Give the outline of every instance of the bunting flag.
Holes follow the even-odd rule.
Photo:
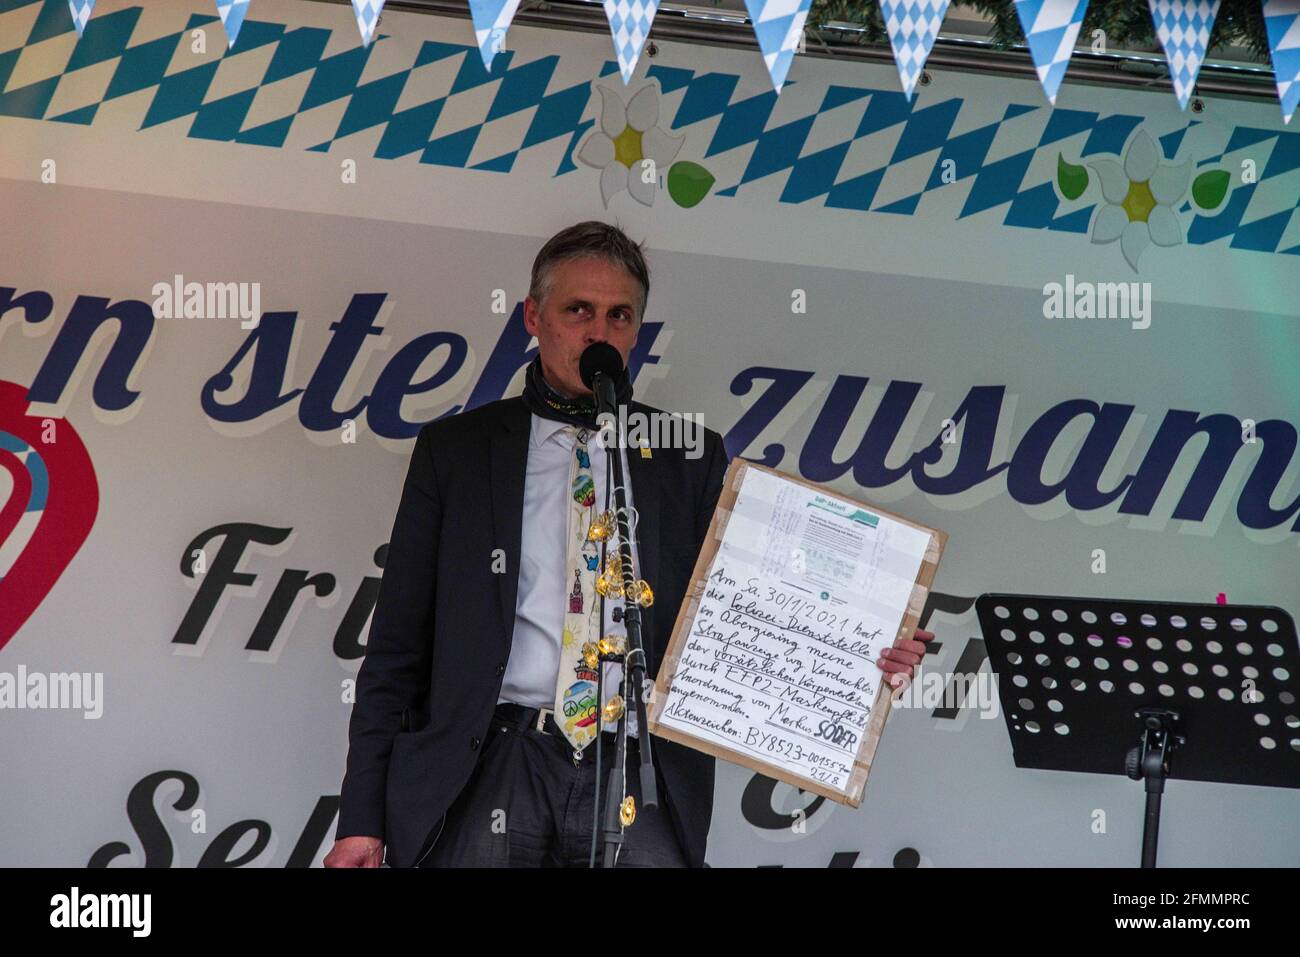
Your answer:
[[[617,59],[624,84],[629,83],[642,49],[650,31],[660,0],[604,0],[603,4],[610,30]]]
[[[1181,108],[1185,110],[1194,91],[1222,0],[1147,0],[1155,32],[1165,52],[1172,84]],[[1067,70],[1088,6],[1088,0],[1013,0],[1041,85],[1053,106]],[[951,0],[878,0],[905,96],[910,101],[938,35]],[[779,94],[800,44],[812,0],[745,0],[745,5],[774,88]],[[1300,103],[1300,0],[1262,0],[1262,13],[1284,122],[1288,124]],[[623,82],[629,85],[662,0],[602,0]],[[502,48],[520,0],[469,0],[477,44],[486,71]],[[251,0],[214,0],[231,49],[235,45]],[[385,0],[351,0],[364,47],[372,43]],[[81,37],[95,7],[96,0],[68,0],[76,35]]]
[[[1049,100],[1053,104],[1069,63],[1089,0],[1013,0],[1041,84]]]
[[[949,0],[880,0],[879,7],[887,29],[905,95],[909,100],[933,46],[949,4]]]
[[[1185,110],[1192,94],[1198,73],[1205,56],[1212,28],[1220,6],[1220,0],[1148,0],[1157,37],[1166,53],[1169,71],[1180,106]]]
[[[795,53],[799,48],[804,24],[811,5],[811,0],[745,0],[745,5],[766,65],[777,92],[781,90]]]
[[[372,42],[384,4],[384,0],[351,0],[358,27],[361,35],[363,46],[368,47]]]
[[[228,40],[228,49],[233,47],[236,41],[247,11],[249,0],[217,0],[216,5],[218,13],[222,21]]]
[[[1289,123],[1300,101],[1300,0],[1263,0],[1263,14],[1284,122]]]
[[[496,54],[504,47],[506,34],[518,6],[519,0],[469,0],[469,4],[477,41],[485,70],[490,71],[492,62]]]
[[[82,35],[86,24],[91,16],[96,0],[69,0],[69,5],[75,29],[79,38]]]

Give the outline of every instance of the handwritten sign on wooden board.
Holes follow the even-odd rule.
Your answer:
[[[858,806],[891,703],[890,687],[875,662],[884,648],[915,630],[948,536],[772,469],[738,459],[732,462],[657,679],[648,716],[653,733],[851,806]]]

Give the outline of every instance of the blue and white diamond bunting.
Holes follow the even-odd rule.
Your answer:
[[[1155,33],[1164,49],[1171,81],[1180,107],[1185,110],[1194,92],[1223,0],[1147,0]],[[1089,0],[1012,0],[1042,88],[1054,106],[1082,28]],[[878,0],[904,95],[911,101],[952,0]],[[796,53],[800,51],[812,0],[744,0],[773,87],[780,93]],[[1259,0],[1283,118],[1288,125],[1300,104],[1300,0]],[[663,0],[601,0],[624,85],[630,83]],[[477,44],[485,70],[490,71],[496,55],[505,49],[505,38],[521,0],[468,0]],[[386,0],[350,0],[364,47],[372,45]],[[252,0],[214,0],[230,48],[234,48]],[[81,38],[96,6],[96,0],[67,0],[76,35]]]
[[[363,46],[368,47],[373,39],[384,4],[384,0],[351,0],[358,27],[361,35]]]
[[[506,34],[518,6],[519,0],[469,0],[469,4],[477,42],[485,69],[490,71],[492,62],[497,53],[504,48]]]
[[[604,0],[603,5],[609,25],[615,52],[624,84],[628,85],[649,32],[659,5],[659,0]]]
[[[933,46],[949,4],[949,0],[880,0],[879,6],[890,40],[905,95],[910,98]]]
[[[1288,123],[1300,102],[1300,0],[1263,0],[1263,14],[1284,122]]]
[[[216,5],[217,11],[222,21],[228,39],[228,48],[233,48],[246,15],[249,0],[217,0]]]
[[[69,5],[75,29],[78,37],[82,36],[85,26],[93,11],[95,0],[69,0]]]
[[[1089,0],[1015,0],[1015,7],[1041,84],[1049,100],[1053,104],[1069,63]]]
[[[777,92],[781,90],[794,56],[799,47],[803,29],[812,0],[744,0],[766,66]]]
[[[1220,6],[1220,0],[1148,0],[1156,34],[1166,54],[1169,71],[1180,106],[1185,110],[1193,91],[1198,73],[1205,56],[1214,22]]]

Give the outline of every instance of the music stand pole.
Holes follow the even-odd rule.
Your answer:
[[[1135,713],[1143,725],[1143,736],[1140,743],[1128,751],[1125,763],[1126,773],[1133,780],[1145,780],[1146,800],[1141,858],[1142,868],[1154,868],[1156,864],[1161,804],[1166,778],[1169,772],[1169,757],[1172,751],[1186,743],[1184,736],[1175,733],[1179,720],[1178,713],[1171,710],[1147,706]]]

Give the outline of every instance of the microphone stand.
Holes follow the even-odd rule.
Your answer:
[[[623,619],[627,633],[624,660],[624,689],[628,692],[638,720],[642,807],[655,809],[658,805],[657,792],[645,703],[642,688],[645,680],[646,660],[641,637],[641,612],[639,604],[624,597]],[[614,416],[617,439],[613,452],[615,511],[618,523],[620,564],[625,596],[633,589],[632,557],[622,453],[627,441],[622,429],[622,420],[617,416],[614,384],[607,374],[598,371],[591,381],[598,419],[603,412]],[[625,706],[617,724],[615,761],[609,773],[605,805],[603,867],[613,867],[624,839],[620,813],[626,794],[627,705],[629,698],[625,692]],[[598,711],[597,725],[599,729],[601,718]]]

